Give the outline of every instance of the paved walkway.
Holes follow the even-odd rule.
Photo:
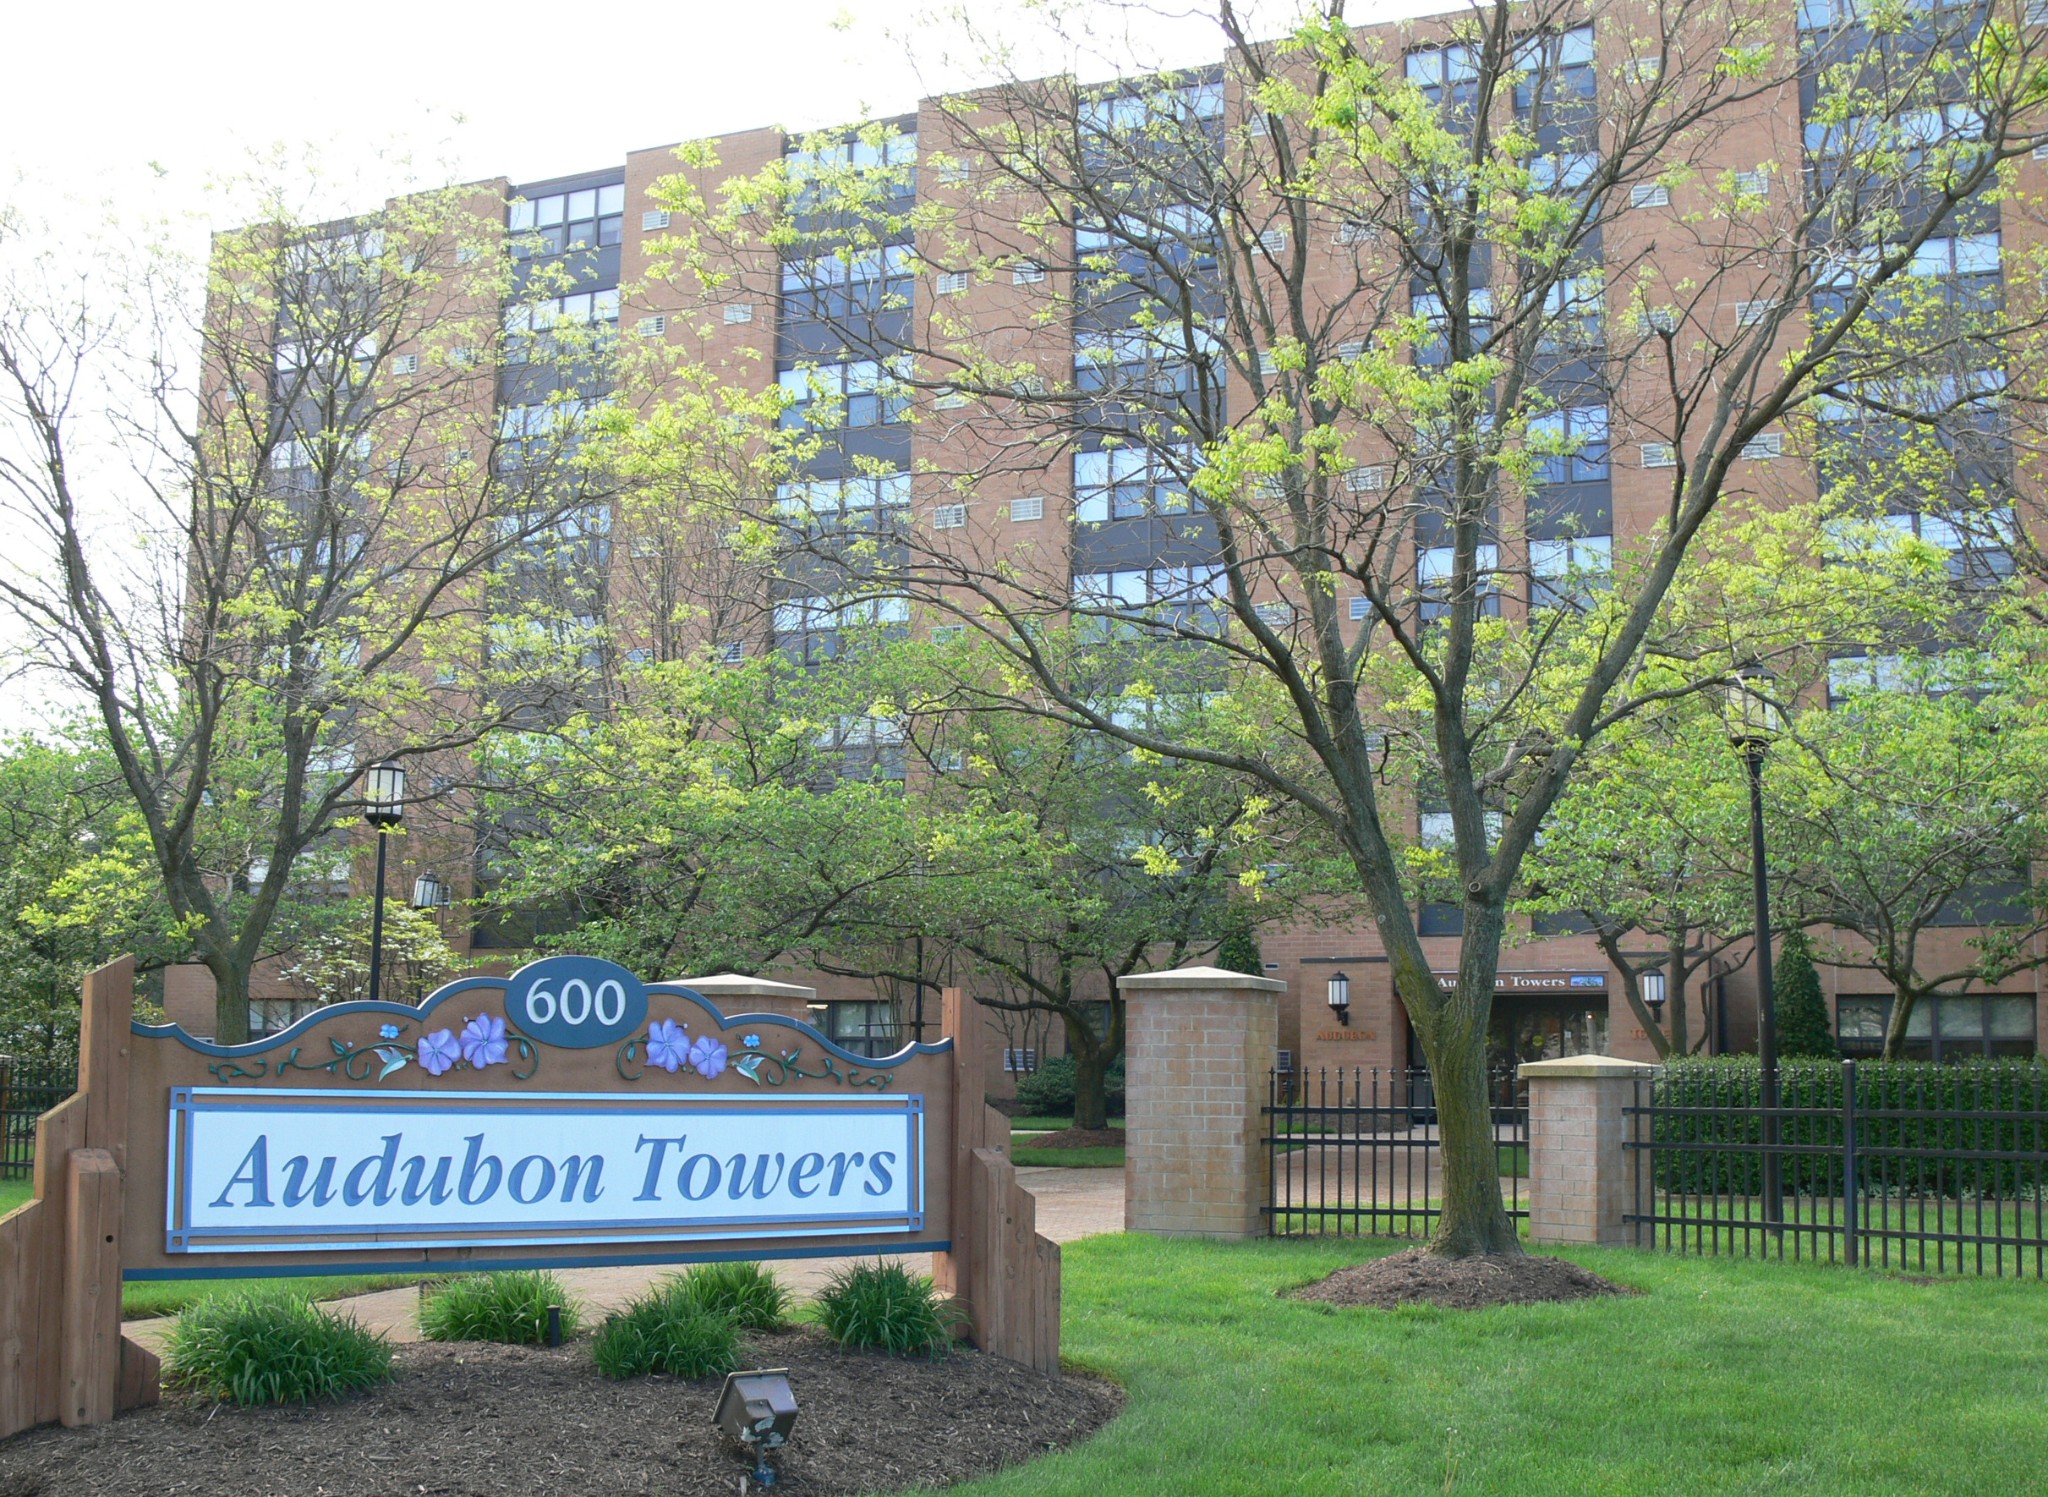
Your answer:
[[[1123,1230],[1124,1183],[1122,1170],[1037,1167],[1021,1167],[1017,1178],[1037,1199],[1037,1231],[1060,1243]],[[674,1270],[662,1264],[560,1271],[560,1277],[582,1304],[587,1324],[630,1301],[651,1282]],[[352,1297],[335,1303],[395,1342],[417,1341],[417,1288],[409,1287]],[[783,1260],[774,1264],[775,1271],[799,1300],[811,1297],[833,1272],[856,1258]],[[125,1323],[124,1331],[142,1344],[158,1348],[174,1323],[171,1316]],[[902,1260],[916,1272],[931,1273],[931,1255],[909,1255]]]

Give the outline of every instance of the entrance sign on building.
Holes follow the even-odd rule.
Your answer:
[[[156,1396],[156,1358],[119,1334],[121,1280],[558,1267],[929,1252],[983,1349],[1053,1372],[1058,1366],[1058,1248],[1034,1232],[1035,1206],[1008,1163],[1008,1121],[985,1106],[979,1012],[957,989],[945,992],[943,1038],[873,1058],[852,1053],[800,1020],[764,1013],[729,1015],[682,983],[642,984],[629,970],[590,956],[551,956],[504,977],[469,977],[447,984],[418,1005],[355,1001],[321,1009],[272,1037],[224,1047],[169,1026],[133,1023],[133,961],[98,971],[85,985],[79,1093],[39,1119],[35,1197],[0,1222],[0,1438],[40,1422],[95,1423]]]

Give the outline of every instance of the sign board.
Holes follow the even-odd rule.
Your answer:
[[[747,1256],[947,1250],[951,1183],[931,1144],[952,1134],[954,1040],[913,1045],[879,1060],[847,1052],[811,1026],[776,1014],[728,1015],[682,984],[643,984],[630,971],[594,957],[551,955],[502,978],[470,977],[444,986],[419,1005],[350,1002],[320,1010],[276,1035],[232,1048],[196,1039],[173,1026],[134,1026],[130,1158],[162,1183],[161,1209],[126,1212],[122,1253],[127,1278],[163,1278],[251,1272],[372,1271],[400,1265],[463,1267],[647,1262]]]
[[[807,1023],[770,1013],[727,1015],[687,985],[639,982],[627,969],[591,957],[549,956],[505,977],[468,977],[444,986],[417,1006],[356,1001],[323,1008],[274,1036],[229,1047],[135,1020],[132,957],[90,975],[82,998],[79,1091],[37,1120],[34,1194],[0,1222],[0,1438],[40,1423],[95,1424],[158,1397],[157,1357],[120,1333],[120,1280],[557,1267],[928,1251],[980,1348],[1051,1373],[1059,1368],[1059,1250],[1035,1231],[1035,1203],[1008,1160],[1009,1121],[985,1106],[980,1013],[957,987],[943,991],[944,1039],[873,1059],[844,1050]]]
[[[1495,974],[1494,989],[1496,993],[1537,993],[1541,992],[1586,993],[1605,993],[1607,980],[1605,974],[1597,972],[1509,972]],[[1455,990],[1458,975],[1454,972],[1438,972],[1433,974],[1441,991]]]

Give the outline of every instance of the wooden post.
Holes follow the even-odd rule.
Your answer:
[[[981,1145],[987,1110],[979,1016],[967,995],[958,986],[942,989],[942,1035],[952,1040],[954,1145],[951,1167],[951,1251],[934,1255],[934,1283],[957,1299],[969,1300],[975,1217],[972,1204],[971,1169],[973,1151]]]
[[[85,1148],[71,1151],[68,1160],[61,1356],[63,1402],[59,1418],[67,1427],[102,1423],[115,1415],[121,1374],[119,1223],[121,1212],[121,1175],[112,1155],[103,1149]]]

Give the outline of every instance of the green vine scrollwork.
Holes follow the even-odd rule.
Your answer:
[[[359,1047],[353,1042],[330,1037],[328,1043],[332,1053],[325,1061],[301,1060],[305,1046],[294,1044],[281,1060],[220,1061],[209,1064],[208,1069],[220,1082],[282,1078],[287,1071],[316,1072],[355,1082],[380,1081],[416,1063],[433,1076],[450,1069],[483,1069],[464,1059],[450,1059],[436,1068],[421,1063],[419,1046],[398,1042],[398,1025],[385,1025],[379,1043]],[[536,1043],[506,1025],[505,1040],[519,1060],[510,1069],[512,1079],[525,1082],[538,1072],[540,1059]]]
[[[893,1072],[869,1073],[853,1066],[842,1070],[830,1055],[821,1055],[822,1070],[806,1070],[801,1063],[803,1051],[794,1048],[779,1055],[751,1048],[742,1051],[728,1067],[758,1086],[781,1087],[793,1079],[836,1080],[847,1086],[885,1089],[893,1079]],[[615,1071],[624,1081],[637,1081],[646,1073],[648,1037],[640,1034],[622,1044],[615,1054]],[[728,1068],[720,1060],[711,1075]]]

